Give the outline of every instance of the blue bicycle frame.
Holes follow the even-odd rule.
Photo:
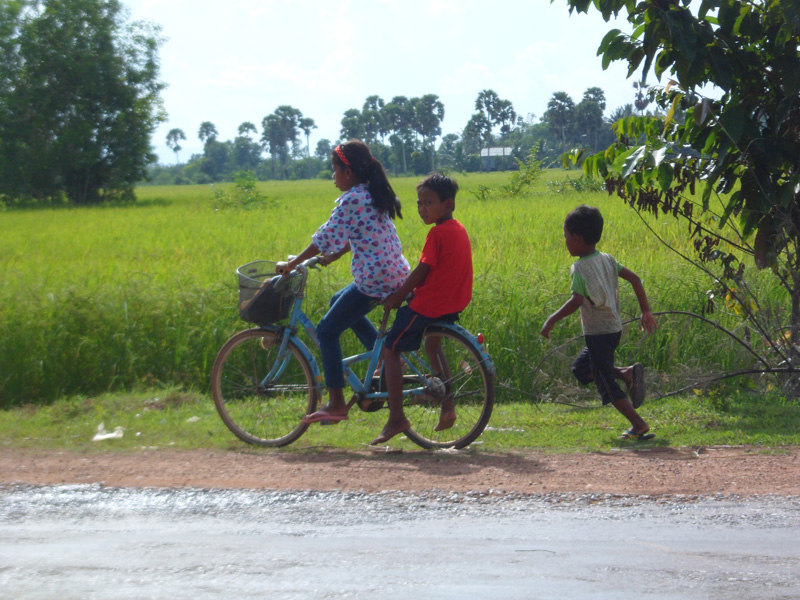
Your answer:
[[[292,308],[288,325],[282,326],[262,326],[263,329],[281,333],[281,343],[278,356],[283,358],[278,360],[262,382],[263,387],[280,377],[289,361],[291,354],[287,348],[291,340],[302,353],[311,366],[314,379],[317,383],[318,391],[322,392],[323,380],[316,358],[306,345],[297,335],[298,325],[304,329],[318,348],[319,344],[315,325],[302,310],[302,304],[305,297],[305,287],[309,268],[304,264],[297,267],[297,276],[302,277]],[[385,337],[386,315],[378,331],[375,346],[370,350],[344,358],[342,364],[347,384],[359,397],[373,399],[385,399],[388,395],[386,391],[370,391],[373,379],[372,375],[378,367]],[[403,354],[402,358],[411,375],[419,376],[421,385],[415,388],[407,388],[403,390],[404,395],[421,395],[426,391],[425,378],[420,368],[431,373],[430,366],[418,352],[407,353],[411,360]],[[445,329],[449,329],[469,339],[481,355],[481,360],[492,374],[496,372],[493,363],[480,342],[467,330],[456,324],[442,322],[435,325]],[[366,375],[362,381],[350,367],[367,361]]]

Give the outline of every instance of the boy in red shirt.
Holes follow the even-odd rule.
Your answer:
[[[418,200],[417,209],[425,224],[436,224],[428,233],[419,264],[411,273],[402,287],[384,301],[385,310],[398,309],[394,323],[387,336],[383,352],[384,371],[389,403],[389,418],[380,435],[372,441],[372,445],[383,443],[410,428],[410,423],[405,416],[402,404],[402,369],[400,353],[416,350],[420,347],[423,332],[429,323],[438,321],[455,322],[459,314],[471,301],[473,276],[471,246],[467,231],[453,216],[458,185],[456,181],[439,173],[432,173],[417,185]],[[457,417],[452,400],[445,400],[436,430],[440,431],[452,427]],[[443,372],[438,356],[440,343],[439,338],[428,338],[425,349],[432,368],[439,373]],[[409,304],[401,307],[402,302],[412,290],[414,294]]]

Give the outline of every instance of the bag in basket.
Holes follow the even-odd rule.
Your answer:
[[[257,325],[269,325],[288,317],[295,299],[295,292],[292,288],[290,278],[278,275],[263,282],[254,295],[250,292],[250,298],[242,299],[244,295],[240,293],[240,302],[239,307],[240,317],[244,320]]]

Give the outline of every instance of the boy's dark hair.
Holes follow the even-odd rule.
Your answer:
[[[585,205],[581,205],[570,212],[567,216],[564,222],[564,226],[569,233],[582,236],[586,244],[595,244],[599,242],[602,236],[604,221],[599,209]]]
[[[388,177],[381,163],[372,154],[368,146],[359,140],[352,139],[337,146],[331,153],[332,162],[341,168],[350,167],[360,183],[366,183],[372,198],[372,205],[381,213],[386,213],[393,219],[397,217],[402,218],[401,209],[401,204],[388,180]],[[338,154],[337,150],[343,153],[346,160],[347,165]]]
[[[455,202],[455,198],[458,190],[458,183],[453,179],[439,172],[433,172],[428,175],[421,181],[417,185],[417,191],[424,187],[428,188],[435,192],[440,200],[444,201],[449,198]]]

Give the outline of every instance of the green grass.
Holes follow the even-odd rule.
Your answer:
[[[711,445],[750,445],[772,450],[800,444],[800,403],[771,395],[736,393],[721,398],[715,397],[686,396],[649,401],[640,410],[657,435],[655,441],[639,443],[620,440],[619,435],[628,425],[612,407],[601,408],[598,401],[582,407],[550,403],[508,402],[496,406],[488,427],[472,448],[487,452],[510,451],[526,448],[555,453],[598,451],[633,447],[691,447]],[[47,406],[36,407],[32,405],[0,411],[0,447],[34,448],[82,452],[121,451],[162,448],[239,450],[252,447],[241,442],[226,429],[208,397],[172,389],[137,393],[107,394],[92,398],[82,397],[63,398]],[[381,429],[387,416],[386,411],[365,414],[354,407],[349,421],[333,426],[314,425],[295,443],[280,451],[305,451],[330,447],[346,450],[362,449]],[[123,438],[91,441],[102,422],[108,432],[122,426]],[[389,444],[407,450],[421,450],[402,435]]]

